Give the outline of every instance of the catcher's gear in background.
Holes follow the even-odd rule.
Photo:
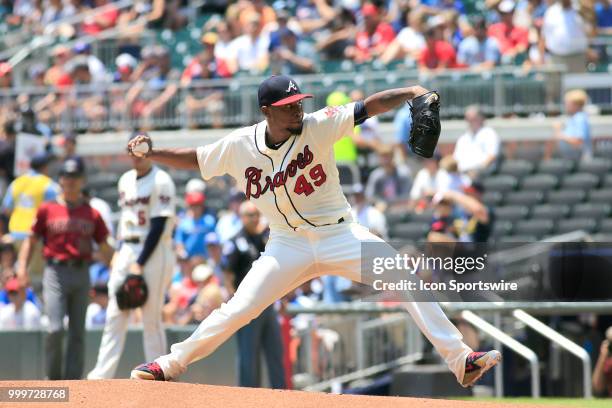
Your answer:
[[[441,132],[441,126],[439,113],[440,97],[438,93],[434,91],[430,91],[413,99],[411,105],[409,102],[412,119],[412,123],[409,141],[409,146],[414,153],[425,158],[431,158],[434,152]]]
[[[148,288],[144,279],[141,275],[129,274],[116,292],[116,298],[119,309],[123,310],[137,308],[145,304],[148,297]]]

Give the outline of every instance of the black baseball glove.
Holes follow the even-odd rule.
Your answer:
[[[440,95],[435,91],[430,91],[413,99],[411,105],[409,102],[412,119],[412,124],[408,143],[412,151],[418,155],[427,158],[432,158],[441,132],[441,126],[439,113],[440,101]]]
[[[144,278],[140,275],[129,274],[116,292],[116,298],[119,309],[123,310],[137,308],[145,304],[148,297],[148,288]]]

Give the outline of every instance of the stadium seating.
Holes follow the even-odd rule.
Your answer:
[[[539,240],[551,234],[553,231],[555,223],[551,220],[547,219],[531,219],[529,220],[524,220],[517,222],[513,230],[516,235],[529,235],[537,237]]]
[[[569,175],[565,176],[562,180],[561,185],[562,188],[571,189],[575,189],[590,190],[596,188],[599,184],[600,180],[599,176],[589,173],[576,173]]]
[[[532,206],[538,204],[542,202],[544,198],[544,194],[540,191],[514,191],[516,192],[511,192],[506,195],[504,200],[506,204],[513,205],[517,205]]]
[[[606,217],[610,215],[612,206],[607,203],[584,203],[575,205],[572,211],[572,217],[579,218],[590,218],[598,220]]]
[[[495,212],[496,220],[503,221],[518,221],[527,218],[529,211],[529,207],[525,206],[517,205],[518,206],[509,205],[495,208]]]
[[[567,189],[565,190],[553,191],[549,193],[547,199],[549,203],[554,204],[567,204],[571,205],[583,202],[586,196],[586,192],[582,190],[575,190]]]
[[[542,204],[534,206],[531,212],[531,217],[535,219],[550,219],[555,220],[565,218],[569,215],[570,211],[570,206],[563,204]]]
[[[429,230],[430,226],[430,222],[407,222],[409,223],[398,224],[392,227],[391,236],[398,239],[403,239],[413,241],[423,240],[426,236]]]
[[[518,181],[516,177],[511,175],[497,175],[488,177],[483,180],[483,185],[486,191],[508,192],[514,190],[518,184]]]
[[[541,161],[539,166],[537,172],[543,174],[551,174],[559,176],[564,175],[570,173],[574,169],[575,165],[574,161],[559,159],[550,159],[552,160]]]
[[[510,175],[519,178],[521,178],[532,173],[535,166],[531,162],[524,160],[505,160],[501,165],[499,171],[500,174]]]
[[[559,182],[559,178],[555,175],[549,174],[536,174],[524,178],[521,183],[521,189],[527,191],[542,191],[546,192],[554,189],[558,186]]]
[[[561,220],[556,224],[555,232],[561,234],[579,230],[591,233],[595,232],[597,226],[597,222],[590,218],[571,218],[569,219]]]

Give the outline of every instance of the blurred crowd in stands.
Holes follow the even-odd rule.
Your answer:
[[[260,0],[230,2],[138,1],[129,7],[107,0],[83,1],[24,1],[5,2],[1,12],[4,27],[39,33],[49,27],[71,27],[45,34],[59,38],[44,57],[28,62],[27,75],[14,78],[11,63],[0,61],[0,90],[12,90],[21,95],[17,98],[3,97],[0,123],[26,111],[40,126],[64,129],[79,121],[88,123],[88,131],[103,131],[102,119],[115,124],[137,120],[140,128],[151,128],[155,118],[185,115],[188,126],[197,127],[194,117],[205,115],[209,126],[223,127],[223,88],[208,84],[197,86],[198,80],[281,73],[290,75],[329,72],[335,63],[371,64],[383,70],[402,64],[402,69],[417,68],[422,74],[433,75],[449,69],[463,69],[481,72],[499,66],[547,67],[552,64],[565,65],[569,72],[584,72],[588,65],[606,58],[602,49],[589,46],[591,37],[610,35],[612,28],[612,11],[609,1],[583,0],[577,3],[567,0],[492,0],[482,3],[469,0],[351,1],[310,0],[265,2]],[[111,51],[102,55],[94,40],[101,32],[114,28],[120,32]],[[23,92],[25,86],[51,87],[48,91],[33,93]],[[152,41],[144,39],[147,30],[157,33]],[[74,85],[88,85],[92,87],[77,91]],[[177,92],[186,90],[185,94],[178,101]],[[112,84],[124,84],[113,92]],[[173,40],[182,35],[185,41]]]

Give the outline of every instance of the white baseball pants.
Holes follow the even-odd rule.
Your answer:
[[[114,378],[124,346],[130,317],[130,310],[119,310],[114,294],[129,273],[129,265],[135,262],[141,251],[143,245],[137,244],[124,243],[115,258],[108,284],[109,292],[109,302],[107,308],[106,320],[95,368],[88,374],[87,379],[109,379]],[[170,243],[160,242],[144,266],[143,275],[148,287],[149,292],[147,301],[142,308],[144,357],[149,361],[167,352],[167,341],[161,318],[165,291],[169,284],[171,279],[176,259]]]
[[[358,224],[346,222],[339,224],[301,231],[272,231],[265,251],[252,267],[231,299],[209,315],[186,340],[171,346],[171,353],[160,357],[155,360],[161,367],[167,379],[175,378],[185,371],[188,365],[209,355],[236,331],[256,317],[268,306],[304,282],[322,275],[339,275],[359,282],[361,278],[361,243],[383,241]],[[406,303],[406,308],[422,332],[434,346],[459,381],[463,379],[466,357],[472,350],[462,342],[462,335],[447,318],[437,303]]]

